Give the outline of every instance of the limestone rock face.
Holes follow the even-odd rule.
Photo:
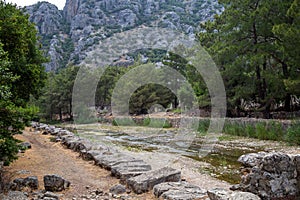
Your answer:
[[[51,61],[45,65],[47,71],[55,71],[62,67],[65,67],[68,63],[79,64],[83,62],[89,52],[94,50],[100,41],[112,36],[116,33],[136,28],[140,26],[156,26],[170,29],[185,33],[190,35],[194,34],[199,26],[200,22],[212,19],[215,14],[222,12],[223,8],[217,3],[217,0],[210,1],[206,0],[201,1],[197,0],[188,1],[144,0],[67,0],[63,10],[58,10],[56,6],[46,2],[41,2],[25,8],[30,17],[30,21],[35,23],[38,31],[41,37],[41,42],[46,54]]]
[[[54,5],[50,3],[45,2],[42,2],[26,7],[26,11],[30,16],[29,20],[37,25],[37,28],[40,34],[45,35],[51,35],[57,33],[61,30],[62,27],[63,15],[62,11],[59,11],[57,7]]]

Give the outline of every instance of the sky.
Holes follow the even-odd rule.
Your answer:
[[[23,6],[21,7],[31,5],[37,3],[39,1],[43,1],[41,0],[6,0],[6,2],[14,3],[18,5],[19,6]],[[66,0],[45,0],[48,2],[54,4],[58,7],[58,9],[62,10],[65,4]]]

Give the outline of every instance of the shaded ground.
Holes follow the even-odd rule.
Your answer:
[[[37,176],[40,184],[39,189],[43,189],[43,176],[47,174],[58,174],[71,182],[71,188],[61,193],[64,194],[63,199],[71,199],[76,196],[79,200],[82,195],[87,195],[91,189],[99,189],[105,192],[108,192],[109,188],[119,183],[119,180],[110,176],[110,172],[96,166],[91,162],[84,161],[78,157],[78,153],[72,151],[64,148],[60,143],[54,143],[50,141],[50,136],[47,136],[31,132],[27,129],[22,135],[18,135],[17,138],[23,141],[28,141],[32,144],[32,148],[28,150],[24,153],[20,153],[19,158],[5,169],[12,175],[12,179],[17,178],[22,178],[30,176]],[[132,199],[155,199],[151,194],[137,195],[131,194]]]

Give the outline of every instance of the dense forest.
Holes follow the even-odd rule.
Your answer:
[[[256,112],[262,113],[264,118],[271,118],[274,111],[294,112],[300,109],[300,17],[300,0],[257,0],[253,1],[243,0],[219,0],[219,4],[224,7],[224,11],[212,20],[199,24],[200,28],[197,34],[197,42],[201,44],[213,58],[223,78],[227,95],[227,116],[232,117],[247,116],[247,113]],[[48,61],[43,54],[34,24],[29,22],[29,16],[15,6],[1,1],[0,6],[0,111],[0,160],[7,164],[13,160],[18,151],[17,142],[12,135],[19,133],[30,120],[73,120],[72,94],[74,83],[79,67],[70,63],[65,67],[53,72],[46,72],[42,64]],[[159,75],[164,65],[176,70],[187,79],[195,93],[199,109],[210,110],[210,95],[203,78],[188,61],[172,52],[162,52],[148,51],[148,60],[143,62],[138,52],[130,52],[136,55],[135,63],[131,66],[108,66],[99,80],[95,96],[96,105],[100,110],[109,112],[113,89],[120,78],[130,70],[140,65],[160,61],[163,65],[154,72],[164,81],[164,76]],[[175,112],[179,112],[184,109],[178,100],[185,97],[190,91],[183,87],[178,89],[177,94],[158,84],[148,84],[137,89],[130,98],[130,114],[146,114],[152,105],[159,104]],[[99,68],[86,75],[86,81],[97,74],[97,70],[101,73],[103,69]],[[87,106],[80,109],[89,109]]]

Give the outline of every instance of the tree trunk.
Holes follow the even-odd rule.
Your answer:
[[[70,120],[73,120],[73,116],[72,107],[72,100],[70,100],[69,103],[69,112]]]
[[[59,114],[60,120],[62,123],[63,118],[62,120],[62,110],[63,109],[59,108]]]
[[[290,112],[291,110],[291,94],[289,93],[287,93],[285,97],[285,101],[284,108],[285,111]],[[282,68],[283,74],[285,78],[286,79],[290,78],[289,77],[288,67],[286,63],[283,62],[282,64]]]
[[[291,94],[288,93],[285,98],[285,101],[284,108],[286,112],[290,112],[291,110]]]

